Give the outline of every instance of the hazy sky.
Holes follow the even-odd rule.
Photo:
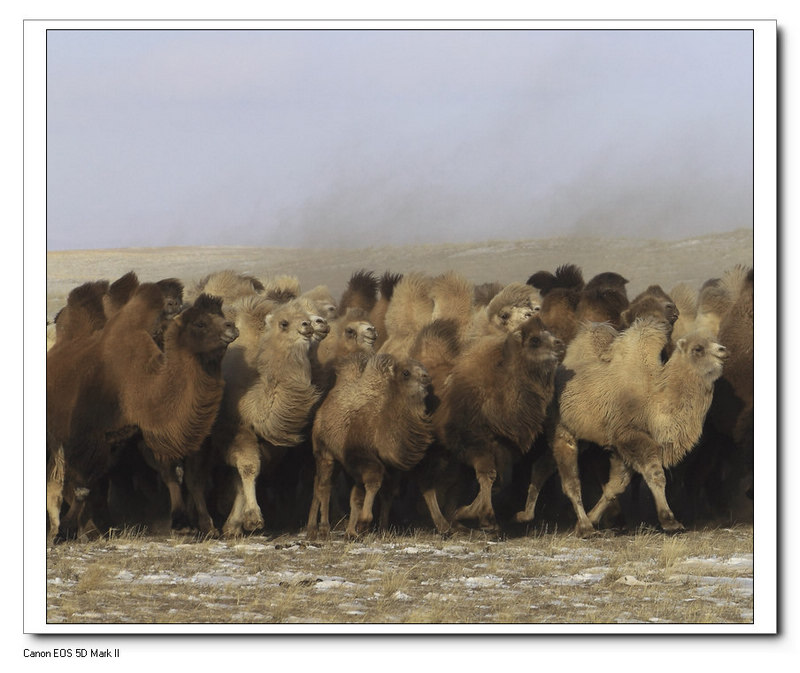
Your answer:
[[[47,245],[49,250],[138,246],[197,245],[364,246],[381,244],[527,238],[591,232],[673,238],[753,226],[753,41],[748,30],[329,30],[302,31],[49,30],[47,34]]]

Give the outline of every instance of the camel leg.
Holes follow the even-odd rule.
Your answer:
[[[200,454],[196,454],[187,457],[184,462],[184,479],[190,500],[193,504],[197,520],[197,528],[202,534],[212,537],[216,537],[220,534],[215,527],[207,507],[205,487],[206,483],[205,475],[206,473],[204,461],[206,457]]]
[[[491,499],[491,491],[497,474],[494,456],[490,454],[485,454],[477,457],[474,461],[473,465],[479,485],[479,492],[473,502],[457,509],[453,516],[454,520],[470,519],[477,518],[481,527],[490,528],[496,528],[495,516]]]
[[[52,539],[57,533],[60,525],[60,520],[61,508],[63,503],[64,475],[65,468],[63,447],[59,446],[58,450],[54,453],[53,458],[49,461],[46,491],[46,497],[47,511],[50,524],[49,535]]]
[[[360,512],[362,510],[365,497],[365,490],[363,486],[359,485],[352,485],[350,497],[350,512],[348,520],[348,524],[345,532],[347,536],[353,538],[357,537],[357,524]]]
[[[675,517],[668,504],[665,493],[666,483],[666,479],[661,461],[657,459],[653,459],[642,465],[635,467],[641,474],[651,491],[653,495],[661,528],[667,532],[675,532],[684,530],[684,527]]]
[[[330,532],[329,513],[332,477],[334,465],[334,459],[326,450],[315,453],[316,465],[316,471],[314,481],[314,492],[307,525],[307,534],[311,540],[318,534],[329,537]],[[317,526],[317,514],[319,514],[319,526]]]
[[[379,530],[384,531],[389,529],[390,514],[392,503],[394,499],[394,494],[390,488],[383,488],[378,493],[379,499],[381,504],[380,509],[380,515],[378,525]]]
[[[184,502],[180,481],[177,474],[178,463],[165,461],[157,458],[145,441],[141,440],[137,444],[137,448],[147,464],[158,473],[162,481],[167,487],[170,500],[170,507],[171,529],[187,528],[189,524]]]
[[[588,514],[589,519],[593,525],[597,526],[609,505],[613,503],[617,502],[617,496],[624,492],[630,483],[632,476],[632,471],[622,460],[617,454],[612,452],[610,455],[610,465],[608,481],[604,486],[602,495],[596,504]]]
[[[530,484],[528,488],[526,504],[524,509],[516,514],[514,518],[516,522],[521,523],[529,522],[533,520],[537,501],[542,488],[549,477],[556,471],[557,467],[551,453],[546,453],[536,460],[532,466]]]
[[[251,532],[263,527],[265,522],[256,498],[256,481],[261,469],[261,456],[256,436],[249,431],[239,432],[227,452],[226,462],[235,468],[239,479],[235,479],[236,487],[236,499],[230,515],[223,528],[223,534],[240,534],[244,531]]]
[[[556,430],[552,445],[552,453],[561,479],[562,489],[571,502],[577,518],[575,530],[576,535],[584,537],[594,532],[594,528],[586,513],[583,505],[578,466],[578,450],[577,439],[567,430],[563,426],[559,426]]]
[[[178,467],[177,463],[176,464],[159,465],[158,471],[162,481],[167,485],[170,501],[170,512],[171,528],[177,530],[188,527],[189,523],[182,492],[181,484],[176,471]]]
[[[363,532],[373,520],[373,511],[375,498],[381,488],[385,472],[384,468],[379,464],[374,464],[369,466],[362,471],[362,478],[364,483],[365,495],[360,514],[358,518],[357,526],[359,531]]]
[[[422,493],[423,498],[427,506],[434,525],[440,534],[444,534],[450,531],[450,524],[441,512],[435,487],[431,487],[424,490]]]
[[[80,522],[84,517],[84,510],[86,506],[85,500],[88,490],[82,487],[76,487],[74,490],[74,496],[64,516],[60,518],[59,526],[56,530],[53,541],[57,543],[77,538]]]
[[[626,456],[635,470],[641,474],[650,489],[654,499],[659,520],[662,529],[667,532],[674,532],[684,530],[683,525],[676,519],[667,502],[665,493],[666,485],[666,479],[661,461],[661,447],[646,433],[637,431],[629,433],[619,445],[620,453]]]
[[[245,501],[242,486],[240,480],[236,478],[235,483],[235,488],[236,492],[233,504],[230,512],[223,526],[222,532],[224,537],[235,537],[244,534],[242,525],[244,506]]]
[[[85,536],[89,539],[94,539],[108,535],[111,530],[111,519],[108,504],[108,496],[109,480],[107,474],[92,482],[91,490],[86,497],[86,505],[83,511],[82,524],[78,535]]]

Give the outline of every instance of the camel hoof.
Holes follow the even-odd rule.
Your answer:
[[[262,515],[258,512],[254,511],[250,511],[245,513],[242,526],[246,532],[253,532],[264,527],[264,520]]]
[[[184,510],[177,510],[171,514],[171,529],[175,531],[180,531],[191,528],[191,524],[189,520],[188,516]]]
[[[596,529],[590,524],[586,525],[581,525],[579,522],[575,527],[574,532],[577,537],[583,538],[587,538],[592,536],[597,533]]]
[[[533,514],[528,514],[525,510],[518,512],[514,515],[514,521],[517,523],[528,523],[532,521],[534,517]]]
[[[674,534],[680,534],[686,531],[685,527],[679,522],[676,520],[662,524],[662,528],[665,533]]]
[[[225,538],[234,538],[243,536],[244,532],[241,526],[237,524],[238,525],[227,525],[223,527],[222,536]]]

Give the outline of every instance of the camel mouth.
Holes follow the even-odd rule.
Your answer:
[[[367,334],[363,335],[363,342],[367,345],[371,347],[374,346],[375,343],[377,339],[377,335],[372,335]]]
[[[239,334],[238,328],[232,328],[234,329],[227,330],[220,335],[220,341],[227,346],[238,338]]]

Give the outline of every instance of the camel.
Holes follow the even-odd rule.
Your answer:
[[[584,321],[595,322],[607,322],[617,329],[622,329],[621,314],[629,305],[625,286],[629,281],[615,272],[603,272],[593,277],[582,289],[580,299],[576,308],[576,317],[579,323]]]
[[[105,280],[85,283],[69,292],[66,306],[56,316],[56,336],[50,347],[72,340],[84,338],[103,328],[108,320],[119,312],[140,285],[137,275],[132,270],[111,283]],[[176,278],[166,278],[155,283],[162,293],[163,307],[150,332],[158,347],[163,350],[164,331],[172,320],[181,310],[183,286]],[[63,449],[59,449],[60,458],[48,473],[47,492],[50,512],[56,512],[64,501],[63,490],[64,470],[55,467],[63,462]],[[169,490],[171,498],[171,509],[176,518],[180,518],[183,505],[179,485],[173,474],[173,467],[159,463],[155,466],[151,460],[152,467],[157,470]],[[56,532],[58,517],[51,515],[51,531]],[[143,446],[139,449],[146,455],[150,450]],[[72,494],[68,494],[67,501],[71,501]]]
[[[223,361],[223,372],[226,384],[225,396],[210,439],[212,455],[235,469],[235,496],[233,505],[223,526],[223,535],[230,537],[257,530],[264,526],[264,518],[256,497],[256,481],[260,473],[273,469],[287,451],[303,442],[321,393],[312,381],[309,351],[314,334],[312,320],[299,302],[291,301],[275,307],[266,317],[264,328],[255,350],[233,348]],[[205,503],[203,467],[199,460],[187,464],[187,478],[196,488],[192,495],[198,515],[198,528],[206,534],[217,534]]]
[[[329,321],[336,319],[339,315],[339,308],[333,296],[327,286],[323,285],[319,285],[303,293],[300,297],[300,299],[311,301],[316,309],[312,312]]]
[[[474,341],[488,335],[501,336],[513,331],[530,318],[539,314],[541,307],[541,297],[538,290],[526,284],[514,282],[507,285],[494,296],[485,307],[477,309],[473,314],[470,325],[465,331],[464,339]]]
[[[263,283],[254,276],[229,269],[225,269],[208,275],[187,288],[186,301],[192,301],[202,293],[222,298],[226,306],[240,298],[264,293],[265,287]]]
[[[362,310],[367,314],[373,309],[378,300],[379,281],[371,271],[361,270],[352,274],[342,295],[339,302],[339,307],[343,313],[350,309],[355,308]]]
[[[754,313],[753,270],[737,267],[722,277],[741,279],[739,287],[731,281],[727,311],[718,317],[718,341],[728,349],[729,357],[722,375],[715,385],[714,394],[704,430],[704,440],[693,457],[692,464],[684,469],[682,476],[694,498],[693,505],[704,504],[712,517],[724,517],[728,519],[752,520],[754,451]]]
[[[386,314],[396,286],[402,279],[402,274],[399,274],[386,271],[380,278],[378,282],[379,294],[374,306],[369,314],[369,320],[375,328],[377,333],[377,337],[374,347],[376,351],[379,351],[386,339]]]
[[[670,290],[669,295],[674,301],[679,314],[677,319],[674,324],[672,338],[675,340],[680,339],[696,329],[697,308],[698,294],[697,290],[686,283],[680,283]]]
[[[160,324],[164,310],[164,291],[156,284],[146,283],[138,286],[130,299],[103,327],[85,338],[66,342],[48,352],[47,373],[47,434],[49,456],[63,450],[67,476],[74,492],[83,494],[58,525],[58,539],[75,536],[78,528],[92,520],[100,534],[109,528],[106,487],[111,442],[131,435],[138,429],[158,461],[164,463],[179,460],[198,450],[210,431],[222,398],[223,383],[220,364],[227,347],[238,335],[235,326],[223,316],[220,300],[204,295],[172,321],[164,333],[164,351],[156,345],[152,335],[153,327]]]
[[[723,346],[702,333],[694,333],[678,341],[669,361],[662,365],[661,354],[669,340],[670,324],[664,319],[642,318],[614,339],[605,358],[585,362],[573,370],[562,370],[559,375],[556,412],[547,435],[552,453],[546,460],[555,461],[565,493],[572,503],[577,517],[576,534],[583,536],[591,534],[608,506],[627,488],[634,470],[641,474],[653,494],[661,527],[669,532],[683,530],[666,501],[664,468],[676,465],[697,444],[712,397],[714,382],[720,377],[727,352]],[[583,506],[577,466],[577,445],[579,440],[591,441],[609,449],[610,474],[599,501],[587,516]],[[541,483],[532,476],[526,510],[518,514],[518,520],[530,520]]]
[[[374,501],[382,485],[388,468],[406,472],[419,463],[433,437],[431,423],[425,408],[425,395],[430,379],[423,365],[411,359],[400,360],[386,353],[369,355],[357,353],[343,359],[338,366],[336,383],[317,412],[312,431],[312,443],[316,466],[314,490],[307,528],[309,537],[313,538],[319,533],[326,535],[331,531],[328,512],[334,463],[338,461],[355,481],[351,491],[350,512],[346,534],[354,538],[372,522]],[[383,522],[388,521],[388,499],[384,499]]]
[[[542,430],[547,408],[553,396],[556,370],[564,350],[562,342],[551,335],[538,317],[531,317],[509,334],[483,337],[466,349],[457,360],[441,392],[441,403],[433,417],[438,440],[454,458],[474,469],[480,492],[471,504],[458,508],[453,515],[453,520],[477,519],[481,527],[491,529],[497,528],[492,501],[492,489],[498,476],[503,474],[512,462],[528,452]]]
[[[540,271],[534,274],[528,279],[527,284],[539,289],[542,299],[540,316],[549,331],[566,344],[570,343],[576,334],[578,326],[577,311],[581,296],[581,292],[585,286],[581,269],[573,264],[564,264],[556,269],[555,274],[545,271]]]
[[[721,278],[713,278],[705,282],[699,293],[697,303],[697,313],[695,321],[695,329],[701,329],[705,330],[714,337],[718,336],[721,322],[731,309],[749,275],[752,283],[752,270],[742,265],[737,265],[724,272]]]

